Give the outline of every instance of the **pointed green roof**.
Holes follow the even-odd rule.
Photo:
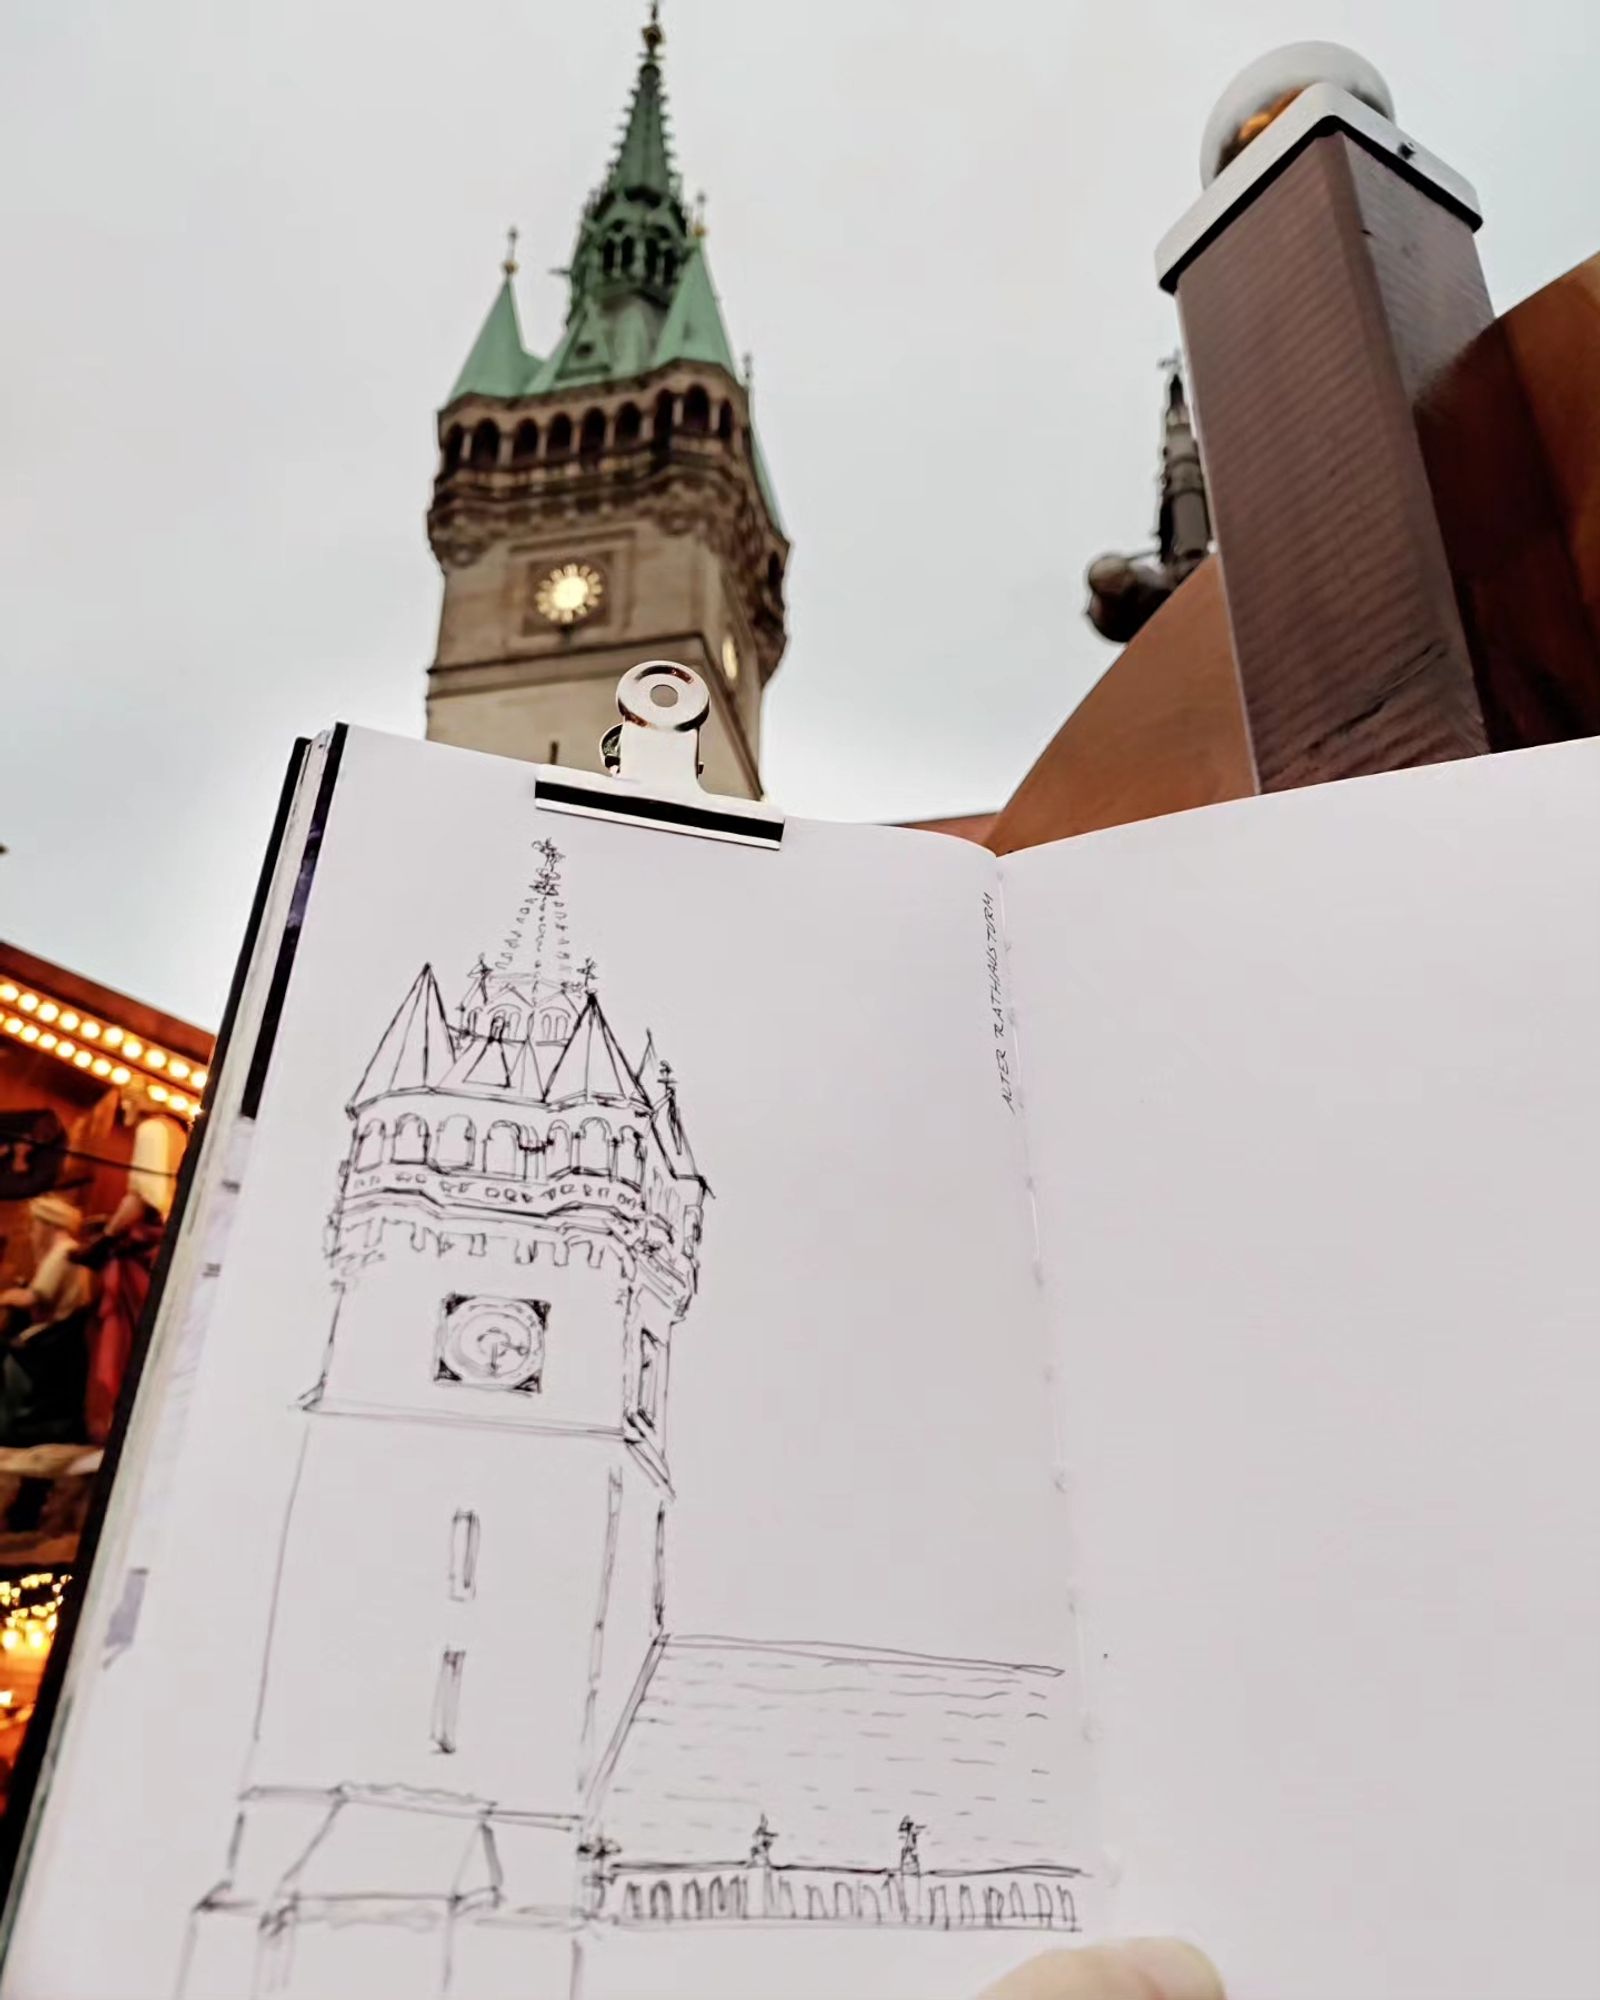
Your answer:
[[[523,346],[512,281],[514,266],[508,258],[502,282],[471,351],[450,392],[448,403],[468,394],[510,399],[525,393],[539,363]]]
[[[719,366],[737,381],[738,375],[706,257],[703,238],[697,235],[692,238],[686,262],[656,344],[652,365],[661,366],[674,361],[697,361]]]

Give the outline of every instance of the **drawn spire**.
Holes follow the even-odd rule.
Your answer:
[[[432,1087],[448,1072],[455,1060],[455,1047],[441,993],[431,967],[425,965],[387,1028],[351,1100],[351,1109],[391,1092]]]
[[[551,1075],[545,1097],[552,1104],[566,1100],[626,1102],[642,1102],[641,1089],[592,990],[587,993],[579,1017]]]

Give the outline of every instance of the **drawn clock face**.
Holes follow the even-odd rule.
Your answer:
[[[441,1372],[464,1382],[507,1389],[538,1390],[542,1375],[545,1342],[543,1306],[527,1300],[465,1299],[447,1305],[440,1347]]]
[[[571,626],[595,615],[604,600],[606,586],[603,574],[589,563],[570,561],[555,566],[540,578],[535,590],[535,608],[546,621],[557,626]]]

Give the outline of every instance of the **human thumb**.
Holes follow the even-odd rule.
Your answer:
[[[1190,1945],[1172,1939],[1138,1939],[1085,1949],[1053,1951],[1028,1962],[987,1990],[980,2000],[1225,2000],[1220,1978],[1206,1956]]]

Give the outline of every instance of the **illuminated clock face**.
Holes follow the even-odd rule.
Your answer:
[[[737,646],[731,636],[725,636],[722,642],[721,653],[722,666],[728,683],[733,686],[738,682],[741,662]]]
[[[540,615],[550,623],[560,626],[570,626],[594,615],[602,603],[605,592],[605,580],[599,570],[586,563],[572,561],[555,566],[540,579],[535,592],[535,605]]]

